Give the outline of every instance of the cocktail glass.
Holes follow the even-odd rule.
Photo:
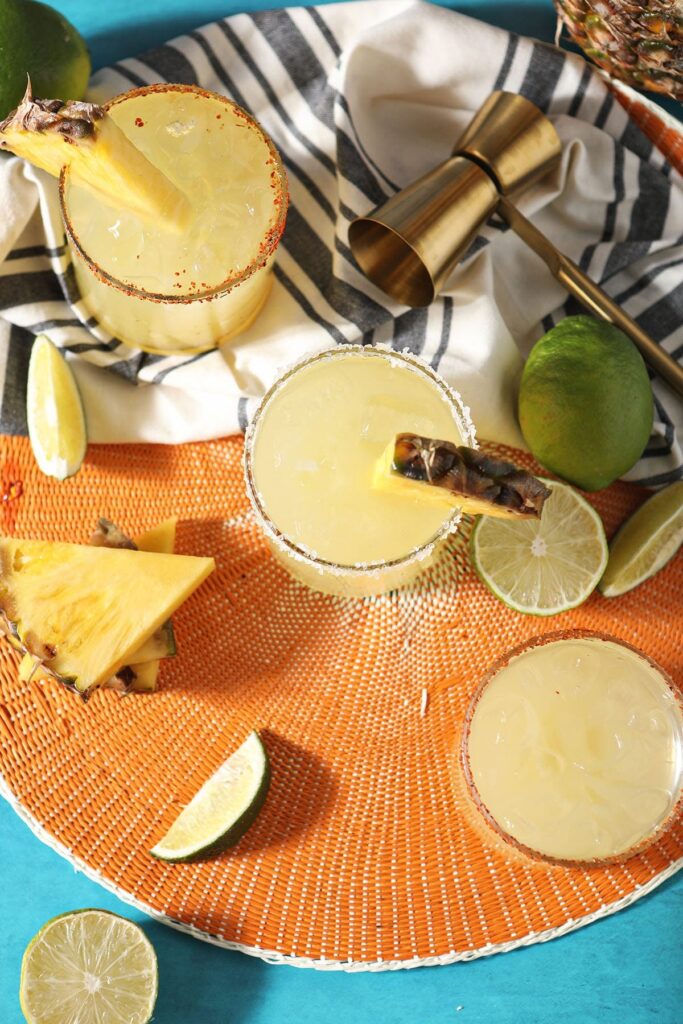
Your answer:
[[[621,862],[647,848],[664,834],[683,811],[683,697],[666,672],[646,654],[621,639],[585,629],[548,633],[514,647],[493,664],[476,691],[467,712],[461,750],[462,763],[470,797],[490,828],[507,843],[530,857],[564,865]]]
[[[475,443],[474,428],[458,394],[423,361],[411,355],[382,348],[345,345],[313,355],[287,371],[266,393],[247,433],[245,448],[246,485],[257,519],[275,555],[297,580],[320,592],[355,598],[383,593],[409,583],[435,560],[448,536],[457,528],[461,512],[452,506],[373,488],[373,470],[397,432],[410,431],[471,446]]]
[[[105,329],[126,344],[155,353],[193,353],[211,349],[244,330],[251,324],[265,303],[273,279],[270,272],[285,222],[288,196],[285,172],[275,147],[261,127],[246,112],[226,98],[191,85],[161,84],[136,89],[111,99],[104,109],[144,155],[184,193],[191,203],[191,219],[185,232],[170,231],[165,225],[143,220],[130,210],[114,208],[92,192],[73,183],[66,168],[60,178],[60,202],[76,279],[84,307]]]

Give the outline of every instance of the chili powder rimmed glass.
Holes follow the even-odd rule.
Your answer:
[[[288,201],[286,174],[274,145],[258,123],[245,111],[229,99],[196,86],[164,83],[132,90],[110,100],[104,107],[143,153],[188,196],[196,213],[187,239],[110,206],[71,182],[66,168],[60,178],[60,204],[77,283],[84,307],[105,329],[130,346],[159,354],[191,354],[214,348],[248,328],[265,305],[272,282],[271,268],[285,223]]]
[[[247,490],[259,524],[274,554],[297,580],[318,591],[339,596],[362,597],[375,595],[408,585],[435,561],[448,537],[456,530],[461,517],[459,509],[443,504],[436,514],[430,504],[409,498],[423,534],[418,544],[407,543],[389,556],[374,558],[369,550],[360,558],[336,558],[296,536],[283,525],[283,514],[273,512],[272,503],[263,493],[263,479],[259,479],[260,457],[276,460],[282,456],[277,439],[261,442],[273,409],[285,399],[294,401],[295,390],[307,374],[316,373],[308,382],[317,393],[317,430],[339,430],[329,446],[329,452],[348,441],[344,423],[338,422],[350,406],[360,402],[360,411],[367,415],[359,430],[379,431],[371,457],[378,458],[400,429],[422,431],[438,429],[421,404],[427,395],[432,400],[431,415],[438,409],[442,432],[457,443],[476,446],[474,428],[459,395],[429,365],[411,354],[373,346],[345,345],[319,352],[288,369],[266,393],[249,427],[245,441],[245,473]],[[418,408],[402,410],[395,430],[388,430],[374,422],[373,415],[384,416],[380,405],[396,400],[379,391],[377,407],[371,401],[365,409],[362,398],[363,366],[380,370],[379,364],[405,375],[401,381],[409,396],[414,388]],[[344,487],[362,488],[361,505],[372,486],[369,474],[359,483],[341,471],[336,488],[325,492],[331,481],[319,485],[315,500],[327,502],[322,516],[329,513],[337,536],[345,529],[334,521],[339,517],[334,494],[343,496]],[[302,403],[293,416],[311,437],[316,431],[316,420],[309,403]],[[312,482],[318,469],[304,442],[301,447],[301,459],[309,462]],[[369,526],[391,533],[391,522],[379,518]],[[360,535],[362,522],[351,520],[348,530]],[[345,398],[335,392],[346,386]],[[348,378],[353,360],[353,379]]]
[[[460,759],[470,800],[492,833],[518,853],[548,864],[582,867],[622,862],[648,848],[666,833],[683,814],[683,696],[667,672],[643,651],[614,635],[579,629],[554,632],[532,638],[510,649],[492,665],[475,691],[466,714],[460,749]],[[566,806],[553,804],[542,784],[523,789],[531,778],[535,784],[548,773],[557,775],[568,750],[592,752],[594,761],[585,765],[578,756],[568,767],[593,799],[592,788],[608,810],[602,821],[589,808],[573,819],[563,814]],[[547,671],[558,648],[573,657],[579,651],[579,662],[572,674],[574,691],[559,674],[546,682],[532,679],[535,672]],[[543,731],[543,714],[535,720],[534,691],[543,693],[546,705],[556,702],[550,723],[555,729],[555,743],[548,746],[544,741],[553,729]],[[597,687],[591,677],[603,656],[610,667]],[[577,727],[577,707],[579,728],[586,730],[577,743],[563,742]],[[590,647],[599,658],[591,665],[584,657]],[[545,665],[531,663],[538,652],[545,652]],[[483,713],[490,718],[485,728],[475,735]],[[599,705],[590,699],[603,689],[605,697]],[[604,828],[605,820],[617,826],[611,836]],[[649,776],[639,775],[638,756]],[[591,849],[591,829],[600,841]],[[562,702],[570,699],[567,713],[563,714]],[[632,672],[631,683],[624,683],[624,676]],[[505,675],[513,666],[515,679]],[[532,680],[524,694],[525,677]]]

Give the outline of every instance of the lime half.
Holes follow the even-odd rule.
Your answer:
[[[594,590],[607,565],[608,549],[603,526],[598,514],[584,498],[568,485],[544,479],[551,492],[544,506],[540,520],[507,520],[482,516],[476,524],[471,537],[471,552],[476,571],[487,587],[507,605],[520,612],[542,616],[557,614],[581,604]]]
[[[157,994],[157,961],[153,947],[139,926],[126,919],[102,910],[88,909],[62,915],[49,920],[30,942],[23,956],[20,985],[20,1002],[22,1011],[29,1024],[145,1024],[151,1018]]]
[[[658,572],[675,554],[683,542],[683,481],[678,481],[652,496],[626,521],[611,542],[608,566],[598,587],[605,597],[614,597],[626,593]]]
[[[231,755],[203,785],[175,821],[167,833],[150,852],[156,858],[167,861],[187,861],[212,855],[237,842],[254,821],[266,797],[271,777],[267,753],[257,732],[253,731],[235,753]]]
[[[27,387],[27,418],[30,440],[38,466],[45,474],[62,480],[75,474],[81,466],[87,447],[86,425],[80,397],[74,377],[63,355],[45,335],[38,335],[33,345],[29,365]]]

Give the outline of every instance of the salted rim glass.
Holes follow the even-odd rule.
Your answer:
[[[82,245],[69,215],[66,188],[68,181],[68,168],[62,168],[59,183],[59,198],[61,215],[69,241],[94,275],[102,282],[129,296],[157,303],[184,305],[218,298],[228,293],[235,287],[243,283],[265,264],[275,252],[285,227],[289,198],[286,174],[278,151],[270,138],[261,126],[248,112],[228,98],[195,85],[171,83],[158,83],[127,91],[112,98],[103,105],[105,112],[123,102],[154,93],[177,92],[193,93],[219,102],[236,111],[249,127],[260,135],[268,147],[273,163],[274,180],[276,184],[273,199],[273,206],[278,211],[274,222],[265,233],[257,255],[246,267],[217,285],[200,292],[194,292],[190,295],[151,292],[122,281],[107,272],[93,259]]]
[[[494,833],[512,847],[536,861],[553,865],[572,867],[598,866],[621,863],[642,852],[662,838],[683,813],[683,759],[679,758],[677,787],[678,793],[667,816],[650,832],[635,844],[624,851],[603,858],[562,858],[543,853],[521,842],[504,830],[488,809],[478,791],[471,770],[468,753],[468,742],[473,717],[480,699],[490,682],[516,657],[532,649],[560,641],[588,639],[608,642],[622,647],[636,655],[654,669],[671,693],[683,717],[683,695],[670,676],[656,661],[640,649],[622,639],[606,633],[585,629],[558,630],[525,640],[506,652],[493,663],[478,686],[471,700],[465,718],[460,751],[460,760],[469,795],[478,811]],[[678,734],[678,752],[683,751],[683,732],[679,723]]]
[[[263,499],[256,486],[253,467],[254,453],[259,424],[272,400],[294,375],[307,366],[325,359],[342,359],[351,354],[372,358],[384,358],[404,363],[415,372],[424,374],[440,389],[449,405],[462,436],[462,445],[477,447],[474,425],[460,395],[426,362],[410,353],[396,351],[385,347],[345,344],[333,348],[329,348],[304,358],[291,366],[280,376],[265,394],[245,434],[244,463],[247,491],[259,524],[280,553],[323,573],[346,579],[368,579],[386,569],[404,567],[426,560],[440,543],[456,530],[461,518],[461,511],[456,508],[435,534],[424,544],[409,551],[406,555],[390,560],[380,560],[349,565],[319,558],[301,545],[296,543],[280,530],[268,513]]]

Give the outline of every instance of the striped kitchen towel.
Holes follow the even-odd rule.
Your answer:
[[[84,398],[91,440],[176,442],[220,436],[243,429],[261,394],[285,365],[329,343],[381,343],[420,354],[462,392],[481,437],[522,446],[515,418],[515,391],[524,357],[541,333],[578,307],[515,234],[488,224],[438,300],[428,309],[414,311],[391,302],[362,276],[350,255],[348,223],[445,158],[470,117],[494,88],[522,92],[551,116],[565,145],[561,170],[524,197],[520,205],[533,222],[611,294],[666,350],[683,359],[683,187],[679,176],[629,118],[597,72],[581,58],[417,0],[364,0],[354,3],[233,16],[197,30],[139,58],[125,60],[95,75],[89,97],[97,102],[134,87],[160,81],[197,83],[235,99],[261,122],[281,151],[289,178],[292,202],[275,269],[275,286],[265,311],[248,332],[218,351],[188,358],[152,356],[127,348],[86,315],[79,300],[58,214],[54,182],[15,158],[0,159],[0,331],[1,429],[6,433],[23,432],[26,369],[33,335],[42,331],[70,354]],[[628,478],[655,486],[683,475],[683,406],[662,382],[655,379],[656,419],[652,441]]]

